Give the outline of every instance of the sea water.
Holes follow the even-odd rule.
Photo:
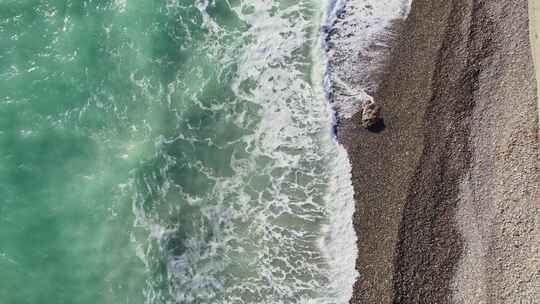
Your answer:
[[[355,237],[351,225],[353,202],[348,160],[344,151],[331,137],[332,114],[323,88],[324,62],[321,27],[331,4],[313,0],[0,0],[0,302],[8,304],[235,303],[347,303],[354,280]]]

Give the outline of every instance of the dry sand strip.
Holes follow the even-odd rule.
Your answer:
[[[540,0],[529,0],[529,19],[530,39],[533,57],[535,65],[535,69],[536,75],[540,75]],[[537,84],[537,88],[540,88],[540,77],[536,77]],[[540,98],[537,98],[538,108],[540,109]],[[539,112],[539,118],[540,116],[540,111]],[[540,123],[539,126],[540,129]]]
[[[537,138],[538,111],[535,75],[529,41],[527,0],[414,0],[411,12],[397,41],[383,79],[374,98],[382,105],[386,128],[377,134],[360,128],[360,114],[341,124],[339,131],[340,140],[349,151],[357,203],[354,218],[359,250],[357,268],[360,274],[350,303],[540,303],[540,171],[539,142]]]

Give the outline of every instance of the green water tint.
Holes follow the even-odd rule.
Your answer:
[[[325,129],[328,117],[320,98],[313,98],[310,86],[312,35],[318,8],[310,2],[280,1],[251,3],[234,1],[85,1],[0,1],[0,227],[0,297],[3,303],[294,303],[325,293],[324,261],[315,244],[326,215],[323,205],[327,162]],[[287,111],[282,124],[277,119],[269,128],[267,114],[278,116]],[[278,29],[274,36],[257,36],[257,25],[267,35]]]

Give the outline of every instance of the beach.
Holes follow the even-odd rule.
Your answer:
[[[540,27],[540,1],[536,0],[529,0],[528,4],[529,8],[529,27],[530,39],[533,57],[535,68],[535,74],[538,75],[540,74],[540,41],[539,37]],[[537,87],[540,87],[540,81],[538,77],[536,77]],[[540,99],[537,98],[538,108],[540,108]],[[540,112],[539,115],[540,118]]]
[[[528,1],[465,1],[417,0],[412,3],[408,17],[403,21],[397,20],[389,35],[388,58],[380,72],[369,81],[378,83],[370,94],[382,107],[384,127],[376,132],[367,131],[360,126],[360,114],[342,118],[338,130],[338,138],[348,151],[352,166],[352,180],[355,191],[356,209],[353,219],[358,239],[357,269],[359,274],[350,303],[534,303],[540,299],[540,184],[537,87],[529,38]],[[347,68],[356,52],[341,52],[338,47],[329,64],[342,65],[340,78],[351,88],[362,87],[362,81],[355,80],[354,68]],[[332,38],[335,45],[339,45],[342,36],[338,33]],[[336,87],[336,98],[340,99],[340,89]]]
[[[540,303],[540,186],[537,77],[532,60],[540,61],[538,42],[538,1],[510,0],[372,0],[116,1],[0,1],[0,208],[0,303],[155,304],[224,304],[463,303]],[[368,131],[362,127],[359,110],[364,103],[382,106],[382,120]]]

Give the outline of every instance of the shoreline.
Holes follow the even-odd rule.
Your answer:
[[[356,209],[353,220],[358,239],[357,269],[359,274],[350,303],[516,303],[530,301],[540,298],[540,260],[537,255],[540,245],[540,180],[538,128],[538,109],[535,77],[529,41],[527,1],[523,0],[507,3],[503,1],[470,1],[414,0],[408,19],[399,27],[383,72],[375,77],[379,86],[370,93],[382,106],[386,128],[378,134],[361,129],[358,114],[342,120],[338,127],[338,139],[347,149],[352,166],[352,180],[355,191]],[[345,56],[329,63],[347,70],[350,62]],[[355,86],[354,66],[344,81]],[[339,33],[331,42],[340,44]]]
[[[321,229],[318,245],[329,267],[329,287],[335,293],[331,300],[340,303],[346,303],[352,295],[354,282],[359,274],[354,267],[356,258],[356,248],[355,243],[349,240],[356,239],[356,234],[353,228],[351,215],[354,211],[353,189],[350,175],[351,169],[346,150],[337,140],[336,133],[338,122],[337,114],[332,106],[331,90],[329,86],[329,68],[327,37],[335,18],[339,13],[340,8],[345,0],[329,0],[321,15],[320,23],[315,29],[314,34],[319,36],[313,46],[312,57],[315,63],[312,73],[312,82],[320,85],[318,92],[323,97],[330,123],[329,139],[333,148],[331,154],[334,155],[330,169],[329,189],[333,189],[326,194],[328,202],[334,202],[327,205],[328,220]],[[323,60],[318,61],[319,57]]]

